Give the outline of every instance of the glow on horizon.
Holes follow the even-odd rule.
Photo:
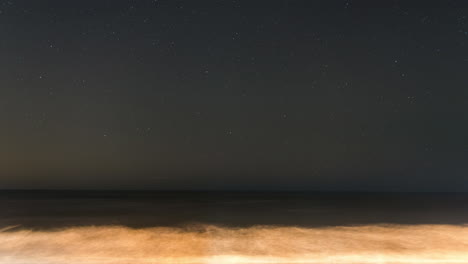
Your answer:
[[[171,228],[159,227],[136,229],[118,226],[102,226],[76,227],[46,231],[22,230],[0,230],[0,263],[17,264],[123,264],[236,264],[277,263],[443,263],[468,263],[468,226],[442,225],[374,225],[364,226],[315,228],[262,226],[243,228],[230,228],[211,226],[202,226],[182,228]]]

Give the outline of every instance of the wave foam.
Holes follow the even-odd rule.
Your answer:
[[[212,226],[177,228],[168,228],[160,227],[137,229],[118,226],[91,227],[76,227],[50,231],[18,230],[0,230],[0,263],[5,264],[160,264],[200,264],[307,263],[468,263],[468,226],[432,225],[399,226],[376,225],[370,226],[315,228],[285,227],[266,226],[245,228],[227,228]]]

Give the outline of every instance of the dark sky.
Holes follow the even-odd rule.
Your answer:
[[[214,1],[92,0],[69,1],[1,0],[0,9],[0,188],[107,188],[130,189],[240,189],[415,191],[468,191],[468,4],[464,1],[425,1],[424,5],[416,6],[403,1],[387,1],[386,7],[354,1]]]

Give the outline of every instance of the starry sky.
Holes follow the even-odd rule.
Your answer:
[[[1,0],[0,9],[0,188],[129,189],[304,190],[425,191],[468,191],[468,4],[464,1],[427,1],[417,6],[405,1],[387,1],[386,5],[348,1],[273,1],[91,0],[69,1]]]

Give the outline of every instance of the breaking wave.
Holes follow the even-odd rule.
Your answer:
[[[463,263],[468,263],[468,226],[436,225],[374,225],[365,226],[314,228],[262,226],[245,228],[228,228],[213,226],[203,226],[180,228],[170,228],[160,227],[137,229],[119,226],[103,226],[76,227],[49,231],[6,229],[0,230],[0,263],[5,264],[176,264],[279,263]]]

